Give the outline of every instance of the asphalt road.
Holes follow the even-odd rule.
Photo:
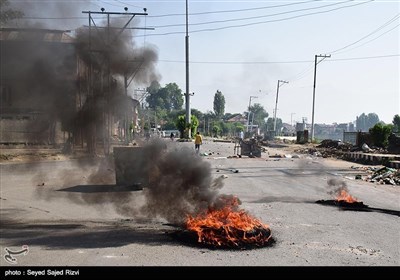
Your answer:
[[[237,195],[242,202],[241,207],[270,227],[275,243],[268,247],[245,250],[221,250],[207,248],[184,242],[174,235],[176,228],[162,219],[135,218],[133,213],[114,206],[142,203],[142,191],[126,192],[115,192],[115,180],[113,168],[103,162],[86,160],[54,161],[24,164],[1,164],[1,189],[0,200],[1,222],[0,232],[1,258],[0,263],[3,267],[11,265],[5,259],[5,248],[16,251],[21,250],[23,245],[29,245],[29,253],[15,256],[18,265],[25,266],[334,266],[400,266],[400,226],[398,214],[400,210],[400,188],[352,179],[361,172],[350,168],[357,164],[302,155],[298,158],[272,158],[267,155],[288,154],[279,148],[268,148],[261,158],[226,158],[233,153],[233,143],[215,143],[206,141],[201,150],[209,155],[200,157],[211,164],[213,177],[225,177],[221,193]],[[336,207],[318,204],[314,201],[333,199],[327,182],[331,179],[336,179],[338,185],[346,184],[350,194],[370,207],[393,211],[343,211]],[[194,143],[173,143],[179,146],[194,146]],[[106,192],[98,192],[101,186]],[[235,174],[231,169],[239,170]]]

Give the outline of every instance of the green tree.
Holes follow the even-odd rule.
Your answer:
[[[214,100],[213,107],[215,114],[218,118],[222,118],[223,114],[224,116],[225,106],[225,98],[221,91],[217,90],[217,91],[214,96]]]
[[[180,138],[187,138],[187,129],[190,129],[191,131],[191,135],[192,137],[196,134],[198,125],[199,125],[199,122],[196,116],[195,115],[191,115],[191,123],[187,125],[186,122],[186,115],[179,115],[176,121],[176,128],[179,130],[180,134]]]
[[[217,137],[220,136],[220,133],[222,130],[218,123],[215,123],[212,128],[213,136],[213,137]]]
[[[186,116],[184,115],[180,115],[177,117],[176,124],[176,128],[179,130],[180,134],[180,138],[184,138],[185,137],[184,132],[185,134],[186,124]]]
[[[252,113],[250,116],[250,125],[253,120],[253,125],[258,125],[259,128],[263,128],[265,125],[265,118],[269,117],[267,116],[269,115],[261,104],[257,103],[253,104],[255,105],[250,106],[250,110],[248,110]],[[252,114],[254,114],[254,118],[253,116]]]
[[[393,122],[393,132],[399,133],[400,131],[400,116],[397,114],[396,114],[393,119],[392,124]]]
[[[268,118],[267,120],[266,127],[267,131],[273,131],[274,129],[274,118]],[[276,125],[276,129],[278,132],[282,130],[283,124],[282,119],[278,118],[277,119]]]
[[[23,17],[24,15],[24,13],[20,11],[7,8],[10,4],[8,0],[0,0],[0,24],[3,25],[7,23],[11,20]]]
[[[204,118],[204,114],[200,111],[194,108],[191,108],[191,115],[192,115],[196,116],[198,120],[202,120]]]
[[[241,115],[239,114],[225,113],[223,117],[224,122],[225,121],[228,120],[233,117],[237,115]]]
[[[240,133],[242,130],[244,133],[245,129],[245,128],[243,124],[239,122],[236,122],[232,125],[234,125],[234,132],[236,133]]]
[[[388,138],[392,130],[392,125],[390,124],[386,125],[382,123],[376,123],[369,131],[375,145],[375,146],[385,148],[388,146]]]
[[[176,83],[169,83],[164,87],[160,87],[159,82],[154,82],[147,88],[148,96],[146,97],[146,101],[149,105],[149,108],[156,109],[156,110],[165,109],[168,113],[174,110],[178,110],[182,109],[182,106],[184,102],[182,95],[182,91]]]
[[[212,129],[213,123],[215,120],[215,116],[214,112],[210,111],[207,111],[207,112],[203,114],[205,122],[205,130],[204,134],[208,135],[212,135]]]

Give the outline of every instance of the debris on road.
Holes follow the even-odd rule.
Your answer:
[[[364,171],[368,173],[369,174],[365,176],[365,181],[377,183],[382,184],[389,184],[395,186],[400,186],[400,169],[391,168],[387,167],[359,166],[361,167],[353,166],[350,168],[357,170]],[[354,179],[362,179],[362,175],[357,174]]]

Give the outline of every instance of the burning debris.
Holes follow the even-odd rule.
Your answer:
[[[328,186],[331,187],[335,187],[335,189],[329,192],[327,192],[335,197],[336,198],[327,204],[332,203],[335,205],[346,207],[362,207],[367,206],[362,203],[364,202],[359,202],[356,198],[349,194],[349,192],[346,184],[345,181],[341,180],[334,179],[330,179],[329,181],[328,179]],[[316,202],[319,203],[323,203],[326,201],[322,200],[320,200]]]
[[[328,193],[335,194],[335,200],[320,200],[316,201],[316,203],[329,206],[334,206],[338,207],[342,210],[362,211],[367,212],[377,212],[394,215],[400,216],[400,211],[392,210],[388,209],[376,208],[370,207],[362,202],[357,200],[356,198],[349,194],[347,187],[345,182],[333,179],[329,179],[327,184],[330,186],[336,186],[340,185],[340,187]]]
[[[166,141],[154,140],[142,148],[141,155],[138,159],[143,171],[140,175],[148,177],[148,181],[143,186],[143,190],[139,193],[132,193],[127,186],[96,185],[78,186],[61,190],[69,192],[67,197],[76,203],[101,207],[109,204],[120,214],[135,220],[152,219],[159,219],[167,221],[170,225],[174,225],[175,229],[172,235],[178,238],[180,242],[188,241],[199,246],[206,246],[216,248],[252,248],[270,245],[273,241],[270,228],[244,210],[239,208],[240,202],[238,198],[232,195],[223,195],[218,192],[223,186],[224,176],[213,177],[211,170],[211,164],[196,155],[193,149],[175,145],[166,145]],[[108,166],[100,166],[98,171],[99,179],[107,175]],[[37,193],[43,198],[50,193],[40,188]],[[98,184],[92,179],[97,178],[96,174],[90,174],[90,178],[93,183]]]
[[[194,157],[194,151],[188,148],[183,148],[179,150],[170,150],[160,142],[152,142],[147,148],[150,161],[152,165],[149,186],[144,191],[146,202],[141,211],[150,217],[159,216],[174,224],[179,224],[183,231],[189,234],[189,239],[194,240],[200,244],[220,248],[262,247],[268,245],[271,240],[271,232],[268,226],[263,224],[258,220],[252,217],[245,211],[239,208],[240,200],[232,195],[223,195],[218,192],[223,186],[223,177],[212,179],[210,163]]]
[[[353,203],[357,202],[357,199],[350,195],[345,189],[341,189],[338,196],[336,197],[336,201],[340,202]]]
[[[219,200],[223,201],[223,207],[219,209],[212,208],[208,209],[206,213],[202,213],[194,217],[189,215],[186,221],[186,226],[188,230],[196,233],[198,238],[197,241],[202,244],[215,247],[222,248],[260,247],[268,245],[271,240],[271,231],[268,225],[263,224],[259,220],[252,217],[245,211],[238,207],[240,203],[239,199],[235,197],[227,197],[221,196]]]

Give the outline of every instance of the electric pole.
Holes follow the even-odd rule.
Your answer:
[[[187,138],[191,140],[191,115],[190,104],[189,83],[189,45],[188,24],[188,0],[186,0],[186,26],[185,47],[185,52],[186,60],[185,58],[186,64],[186,90],[185,97],[186,107],[185,105],[186,111],[186,125],[188,129],[188,133]]]
[[[313,97],[312,112],[312,116],[311,133],[311,143],[314,139],[314,118],[315,102],[315,98],[316,80],[316,75],[317,65],[320,62],[322,62],[325,58],[329,58],[332,56],[330,55],[315,55],[314,75],[313,93]],[[320,56],[322,59],[317,63],[317,60]]]
[[[276,127],[277,119],[276,120],[277,109],[278,99],[279,89],[281,85],[282,84],[289,83],[288,81],[278,80],[277,88],[276,101],[274,115],[274,128],[273,126],[275,136],[277,135],[276,131]]]
[[[111,88],[111,81],[112,81],[110,65],[111,65],[110,57],[111,53],[111,45],[115,42],[125,29],[127,29],[130,22],[138,15],[149,15],[146,13],[127,13],[128,8],[125,7],[125,12],[105,12],[105,8],[101,8],[101,12],[89,11],[82,11],[83,14],[88,14],[89,22],[89,91],[89,97],[94,98],[93,87],[94,76],[93,72],[92,53],[95,52],[102,53],[105,64],[104,69],[100,69],[100,80],[103,81],[103,70],[106,74],[106,85],[102,86],[103,96],[106,103],[110,102]],[[103,132],[103,146],[104,152],[107,156],[110,151],[110,147],[111,125],[112,121],[110,108],[108,108],[102,112],[103,122],[104,127]],[[121,15],[130,16],[126,23],[119,31],[113,38],[110,38],[110,29],[112,28],[110,25],[110,15]],[[101,28],[106,28],[106,34],[104,42],[104,49],[96,50],[92,49],[91,42],[92,38],[92,23],[98,33]],[[96,144],[96,125],[92,124],[90,130],[90,138],[88,141],[89,152],[95,154]],[[107,26],[103,27],[97,26],[92,15],[107,15]],[[90,108],[95,104],[89,104]],[[124,84],[126,87],[126,82],[124,79]],[[126,123],[125,125],[125,134],[126,132]]]
[[[291,126],[293,126],[293,120],[292,122],[293,118],[293,115],[297,113],[291,113]]]

